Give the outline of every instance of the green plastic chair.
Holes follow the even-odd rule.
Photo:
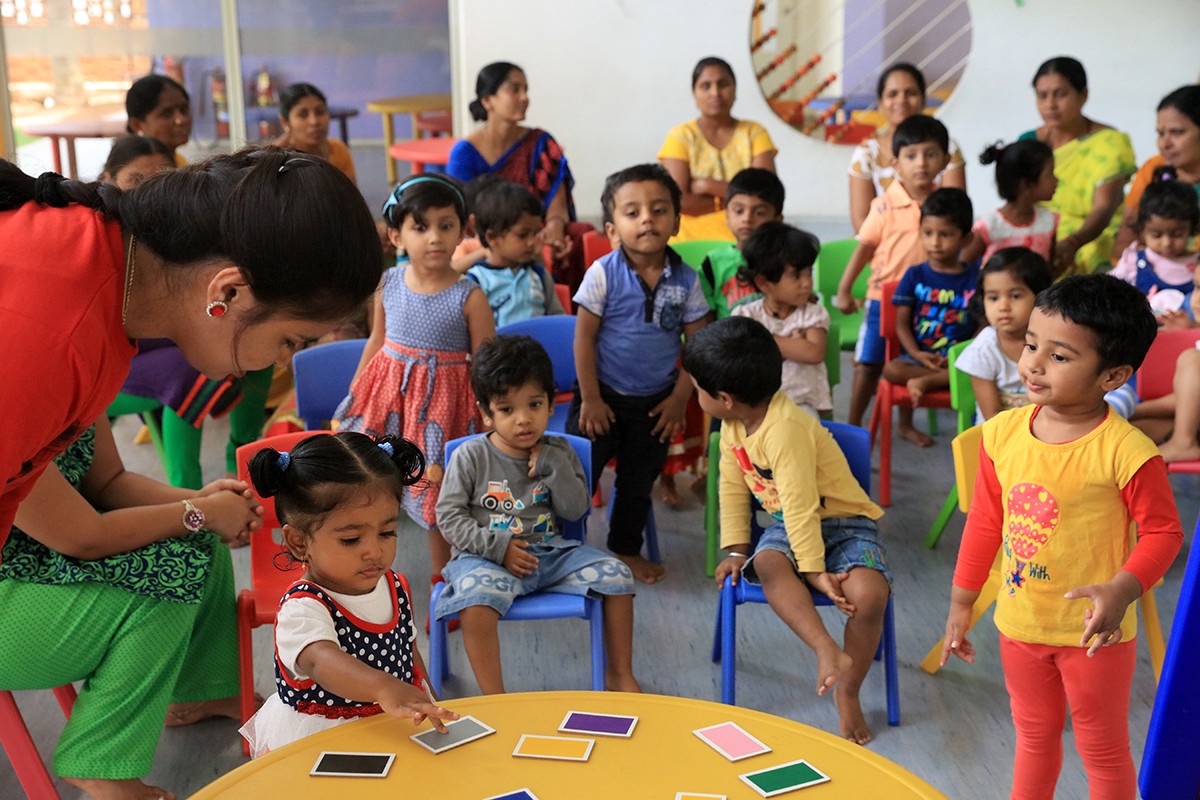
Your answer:
[[[109,406],[106,413],[110,419],[129,414],[138,414],[146,424],[169,484],[178,488],[200,489],[203,485],[200,457],[202,431],[181,419],[158,400],[120,393]]]
[[[834,306],[838,284],[857,245],[857,240],[852,238],[823,243],[814,266],[814,284],[823,304],[829,311],[832,319],[838,322],[840,331],[840,345],[842,350],[854,350],[863,316],[862,310],[850,315],[844,314]],[[858,276],[852,290],[853,296],[863,302],[866,298],[869,269],[869,264]]]
[[[683,261],[695,269],[699,270],[706,255],[714,249],[730,244],[728,240],[693,240],[670,245]]]
[[[961,434],[974,425],[976,402],[971,381],[971,376],[957,369],[955,365],[958,358],[966,347],[970,344],[970,340],[953,345],[948,352],[948,360],[950,380],[951,405],[957,414],[957,434]],[[925,538],[925,547],[932,549],[936,546],[958,503],[959,495],[957,483],[951,485],[949,494]]]

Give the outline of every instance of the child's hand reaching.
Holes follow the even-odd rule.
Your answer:
[[[581,401],[578,424],[581,432],[590,439],[594,439],[598,436],[608,434],[611,425],[615,420],[615,415],[611,408],[602,400],[598,399],[592,402],[585,400]]]
[[[516,577],[524,578],[531,574],[538,567],[539,559],[527,551],[529,546],[528,542],[517,538],[513,538],[509,541],[503,561],[502,566]]]
[[[854,615],[856,608],[844,595],[841,588],[843,581],[848,577],[847,573],[811,572],[807,572],[802,574],[809,585],[826,596],[833,601],[838,610],[850,617]]]
[[[447,730],[442,720],[458,720],[459,714],[431,703],[428,695],[414,686],[397,679],[389,682],[378,698],[377,702],[385,713],[394,716],[411,718],[416,726],[428,718],[432,723],[434,728],[443,733]]]
[[[672,393],[649,412],[650,417],[659,417],[651,431],[651,435],[658,435],[660,442],[665,442],[677,435],[682,434],[685,428],[685,415],[687,400],[686,395],[681,398],[677,397],[676,393]]]
[[[1122,636],[1120,626],[1130,603],[1140,597],[1142,590],[1140,582],[1129,572],[1121,571],[1107,583],[1089,585],[1073,589],[1064,595],[1069,600],[1087,598],[1091,600],[1091,605],[1084,613],[1085,628],[1079,646],[1088,647],[1087,654],[1091,658],[1104,646],[1120,643]]]
[[[859,304],[856,298],[854,298],[849,290],[844,291],[839,290],[835,299],[835,305],[843,314],[852,314],[859,310]]]
[[[952,654],[968,663],[973,663],[975,654],[974,647],[965,636],[970,627],[973,613],[973,604],[960,602],[952,600],[946,623],[943,645],[940,661],[940,666],[945,666]]]

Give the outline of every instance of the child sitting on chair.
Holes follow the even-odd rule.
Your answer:
[[[451,456],[437,506],[438,526],[456,553],[442,572],[448,584],[434,609],[438,619],[457,611],[461,619],[465,647],[482,694],[503,693],[497,623],[516,597],[545,589],[575,595],[602,595],[608,690],[640,692],[632,670],[633,577],[626,564],[596,549],[559,535],[556,519],[578,520],[588,510],[591,495],[580,460],[565,438],[544,435],[555,395],[551,360],[539,343],[528,336],[501,335],[482,345],[475,355],[470,379],[479,408],[493,432],[464,442]]]
[[[762,296],[739,305],[733,311],[733,316],[745,316],[760,322],[772,335],[783,356],[783,391],[801,408],[814,416],[832,419],[832,400],[825,361],[830,315],[813,293],[813,266],[820,249],[819,240],[811,234],[780,222],[771,222],[760,227],[747,238],[744,248],[745,263],[739,272],[740,279],[760,291]]]
[[[734,316],[701,330],[686,345],[683,362],[697,389],[702,409],[722,421],[720,474],[721,544],[729,553],[716,569],[718,585],[728,576],[761,584],[772,609],[818,655],[818,695],[834,688],[841,736],[862,745],[872,738],[859,702],[859,690],[879,644],[891,581],[875,522],[882,514],[855,479],[838,444],[818,420],[800,410],[781,390],[782,357],[772,336],[758,322]],[[810,589],[826,594],[847,617],[843,650],[830,636],[814,606]],[[750,499],[752,494],[775,519],[750,554]]]
[[[479,284],[487,297],[497,327],[532,317],[565,314],[548,270],[536,260],[540,250],[543,219],[541,202],[526,188],[511,182],[500,180],[480,186],[474,197],[470,216],[483,247],[482,256],[467,271],[467,277]]]

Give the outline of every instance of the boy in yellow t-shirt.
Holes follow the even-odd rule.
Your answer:
[[[1012,797],[1038,797],[1051,795],[1060,771],[1066,707],[1070,705],[1075,739],[1093,797],[1134,798],[1137,786],[1128,735],[1130,691],[1136,659],[1136,616],[1131,604],[1164,575],[1184,539],[1165,465],[1152,442],[1107,406],[1104,393],[1124,384],[1139,366],[1156,335],[1156,321],[1145,297],[1133,286],[1104,274],[1065,278],[1037,295],[1018,367],[1032,405],[1001,412],[984,424],[975,492],[959,552],[941,662],[945,664],[952,653],[970,663],[975,649],[965,637],[977,599],[999,548],[1004,583],[996,603],[995,623],[1000,632],[1000,654],[1016,732]],[[1137,523],[1137,543],[1130,547],[1129,522]]]
[[[718,586],[728,577],[760,583],[773,610],[818,655],[818,695],[834,688],[842,737],[863,745],[872,738],[857,696],[879,643],[891,582],[875,522],[883,513],[860,488],[833,436],[780,391],[783,358],[772,336],[759,322],[745,317],[731,317],[709,326],[689,338],[683,357],[684,369],[691,374],[702,410],[721,421],[720,494],[722,545],[729,553],[716,569]],[[809,586],[829,597],[848,618],[843,650],[827,632],[810,596]],[[751,494],[777,521],[763,533],[751,556],[750,515]]]

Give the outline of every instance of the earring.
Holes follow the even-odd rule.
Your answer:
[[[207,305],[205,310],[207,315],[210,317],[216,318],[224,316],[229,307],[225,301],[217,300],[211,302]]]

